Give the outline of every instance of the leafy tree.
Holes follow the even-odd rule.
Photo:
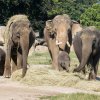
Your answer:
[[[0,0],[0,23],[1,25],[5,25],[9,18],[14,15],[17,14],[25,14],[30,17],[29,18],[33,26],[34,31],[35,30],[39,30],[40,32],[40,36],[43,36],[43,30],[45,23],[46,20],[51,19],[55,16],[55,15],[60,14],[66,13],[70,15],[72,19],[79,20],[80,16],[85,10],[86,8],[91,7],[91,5],[97,2],[97,0]]]
[[[94,4],[93,6],[85,10],[85,12],[81,15],[80,19],[82,24],[86,26],[95,26],[100,29],[100,4]]]
[[[48,16],[49,17],[53,15],[55,15],[65,13],[69,14],[72,19],[79,20],[80,16],[85,10],[86,9],[89,7],[91,7],[95,2],[96,4],[97,0],[51,0],[52,2],[51,8],[47,10]]]

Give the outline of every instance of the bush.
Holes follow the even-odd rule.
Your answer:
[[[81,24],[85,25],[86,26],[96,26],[99,30],[100,28],[100,4],[94,4],[93,6],[87,9],[86,10],[81,16],[80,18]]]

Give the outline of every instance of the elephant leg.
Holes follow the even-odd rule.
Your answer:
[[[53,59],[52,64],[55,70],[59,70],[58,61],[58,55],[56,51],[55,54],[51,55],[53,56]]]
[[[53,47],[52,50],[49,51],[52,61],[52,65],[55,70],[59,70],[58,63],[58,58],[59,50],[56,46],[55,49]]]
[[[98,54],[94,57],[93,62],[93,67],[91,73],[90,71],[89,79],[96,79],[98,69],[99,61],[99,54]]]
[[[94,72],[93,68],[92,68],[89,74],[88,80],[90,80],[95,79]]]
[[[11,61],[12,67],[11,65],[12,69],[12,73],[17,70],[17,55],[12,55],[12,59]]]
[[[55,70],[59,70],[58,63],[57,61],[53,60],[52,63],[52,65]]]
[[[99,63],[99,55],[97,55],[94,57],[93,58],[91,62],[91,66],[89,67],[91,67],[89,75],[89,79],[88,77],[89,80],[96,79],[97,72]]]
[[[8,50],[6,52],[5,67],[4,72],[4,77],[9,78],[11,75],[11,64],[10,66],[11,60],[11,49],[13,44],[12,44],[11,40],[9,40],[7,46],[8,47],[4,49]]]

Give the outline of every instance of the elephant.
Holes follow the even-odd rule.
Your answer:
[[[0,26],[0,46],[3,46],[4,44],[4,34],[6,27],[7,26]]]
[[[78,58],[80,63],[78,67],[73,70],[73,72],[81,72],[79,71],[84,70],[86,65],[89,66],[90,66],[90,70],[88,78],[89,80],[94,79],[96,79],[98,68],[99,61],[100,55],[100,50],[99,52],[100,48],[100,31],[95,28],[90,26],[91,27],[84,28],[81,32],[77,33],[77,34],[74,39],[73,42],[74,49],[76,54]]]
[[[13,22],[7,21],[11,23],[9,24],[10,23],[6,24],[9,26],[7,27],[8,33],[4,33],[8,36],[8,39],[6,41],[6,46],[5,44],[6,52],[5,67],[4,73],[4,77],[10,78],[9,77],[11,76],[12,72],[13,72],[18,69],[20,68],[24,69],[22,71],[22,77],[24,77],[27,71],[27,61],[29,50],[33,44],[35,40],[35,34],[33,30],[30,22],[26,16],[24,15],[17,15],[13,16],[10,20]]]
[[[70,63],[70,58],[67,52],[63,51],[60,51],[58,57],[58,62],[59,70],[63,70],[64,69],[68,72],[69,71]]]
[[[4,69],[5,59],[6,55],[4,50],[0,48],[0,75],[3,75],[4,71]]]
[[[58,59],[59,51],[64,51],[68,53],[69,55],[70,51],[70,48],[72,44],[72,28],[74,24],[77,24],[73,22],[67,14],[62,14],[64,15],[58,15],[53,18],[54,19],[48,20],[47,19],[46,24],[44,30],[44,38],[47,43],[48,48],[52,61],[52,65],[54,69],[59,70],[58,63]]]

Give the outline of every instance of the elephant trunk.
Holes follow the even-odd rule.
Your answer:
[[[88,61],[92,51],[92,45],[88,45],[88,42],[85,46],[85,44],[83,44],[82,51],[82,57],[81,62],[78,68],[77,67],[77,72],[79,72],[84,68]],[[87,49],[87,47],[88,47],[88,48]]]
[[[23,63],[22,61],[23,68],[22,73],[22,77],[24,77],[27,71],[27,60],[29,49],[29,36],[27,34],[26,36],[21,38],[21,45],[22,51],[22,55]]]

